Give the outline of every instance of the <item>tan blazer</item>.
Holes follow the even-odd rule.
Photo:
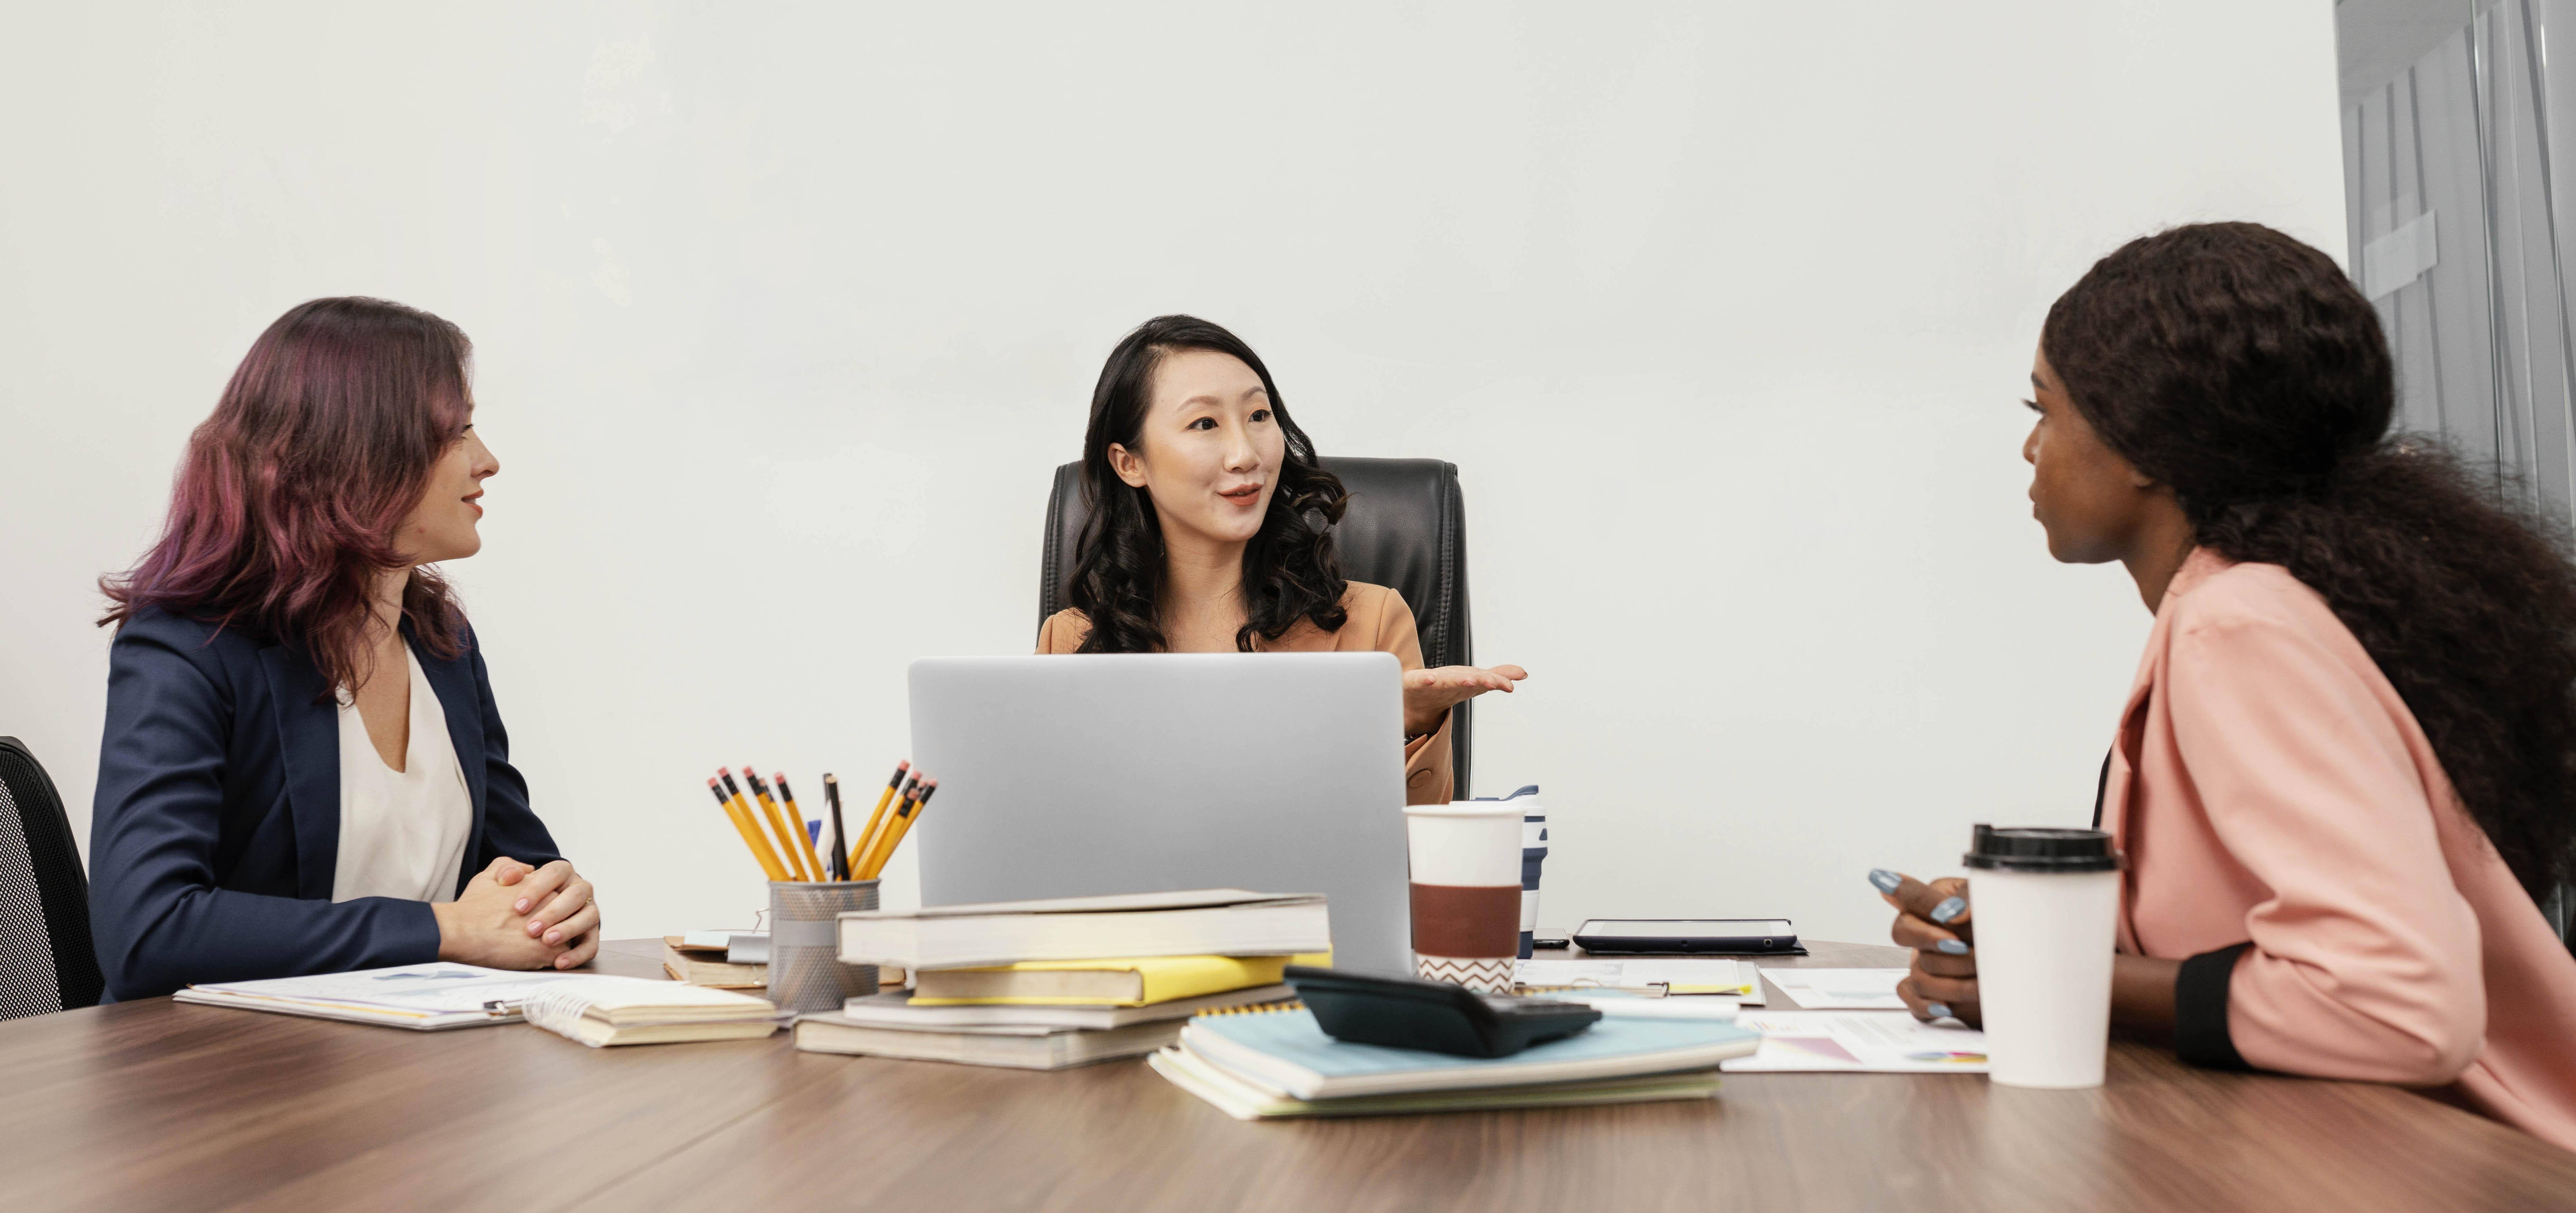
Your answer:
[[[1386,652],[1395,656],[1406,672],[1423,667],[1415,620],[1401,596],[1389,588],[1353,581],[1340,601],[1349,616],[1340,630],[1328,633],[1302,618],[1276,641],[1253,640],[1259,652]],[[1406,804],[1446,804],[1452,797],[1450,724],[1446,719],[1434,733],[1406,742]],[[1036,652],[1041,655],[1073,653],[1087,636],[1091,626],[1082,612],[1068,607],[1043,621]]]
[[[2177,989],[2177,1048],[2188,1060],[2420,1087],[2576,1150],[2576,961],[2464,809],[2418,721],[2366,651],[2315,591],[2275,564],[2232,564],[2203,549],[2191,555],[2163,597],[2104,777],[2103,823],[2129,857],[2116,944],[2124,952],[2185,961]]]

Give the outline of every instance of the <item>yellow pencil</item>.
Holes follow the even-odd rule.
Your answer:
[[[917,821],[938,784],[936,778],[925,782],[919,795],[907,803],[905,812],[888,822],[885,840],[878,845],[871,866],[864,871],[863,879],[876,879],[911,827]]]
[[[887,839],[913,810],[914,799],[922,785],[917,771],[914,777],[896,799],[882,828],[863,841],[858,879],[872,879],[876,877],[878,857]]]
[[[863,863],[883,836],[885,830],[891,823],[893,815],[916,793],[920,785],[920,772],[914,771],[895,794],[888,812],[872,820],[870,829],[862,835],[853,862]]]
[[[808,872],[796,840],[801,833],[801,825],[792,831],[779,808],[755,770],[747,765],[744,777],[758,801],[768,822],[777,835],[798,880],[809,881],[816,880],[817,876]]]
[[[786,879],[783,869],[756,826],[733,799],[728,798],[715,777],[707,781],[711,792],[742,837],[766,875],[772,880]]]
[[[804,858],[817,880],[830,880],[830,875],[814,844],[813,832],[809,830],[782,771],[773,776],[786,817],[795,828],[795,837]]]
[[[862,871],[872,873],[875,860],[898,821],[912,811],[911,807],[924,785],[922,773],[916,769],[896,797],[882,825],[862,841],[861,857]],[[862,879],[874,878],[872,875],[862,875]]]
[[[865,825],[856,840],[844,840],[851,843],[848,861],[848,869],[855,879],[867,847],[884,820],[888,805],[897,795],[911,764],[907,760],[900,762]]]
[[[729,768],[720,768],[720,776],[745,820],[753,822],[756,830],[760,828],[760,819],[754,815],[750,802],[745,796],[731,774]],[[792,869],[792,850],[782,859],[780,880],[799,880],[804,879]],[[776,857],[781,853],[772,845],[774,841],[783,845],[783,831],[778,832],[780,837],[773,839],[770,831],[762,831],[762,847]],[[774,809],[769,815],[773,829],[777,823]]]

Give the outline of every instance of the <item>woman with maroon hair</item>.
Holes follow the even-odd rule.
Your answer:
[[[477,641],[447,583],[428,565],[478,552],[481,485],[499,466],[473,430],[467,337],[447,320],[383,300],[335,297],[296,306],[261,334],[185,450],[163,537],[129,574],[101,581],[115,635],[90,854],[95,945],[113,999],[163,994],[188,983],[290,976],[447,959],[510,969],[573,968],[596,953],[600,920],[590,884],[559,856],[514,767]]]

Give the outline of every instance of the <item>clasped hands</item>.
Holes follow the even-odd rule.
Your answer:
[[[1454,705],[1489,691],[1513,692],[1515,682],[1527,678],[1527,671],[1516,665],[1504,664],[1489,669],[1470,666],[1449,666],[1406,671],[1402,677],[1404,728],[1406,738],[1424,736],[1438,729]]]
[[[599,949],[601,919],[590,882],[578,875],[569,861],[555,860],[540,867],[502,856],[470,880],[455,901],[431,905],[440,929],[439,959],[511,970],[553,969],[568,970],[589,962]]]

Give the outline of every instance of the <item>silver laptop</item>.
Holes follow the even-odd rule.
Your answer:
[[[1410,970],[1399,663],[1385,653],[1321,654],[1075,655],[917,659],[908,671],[913,760],[941,786],[908,842],[917,847],[924,905],[1207,888],[1326,894],[1338,966],[1400,976]]]

